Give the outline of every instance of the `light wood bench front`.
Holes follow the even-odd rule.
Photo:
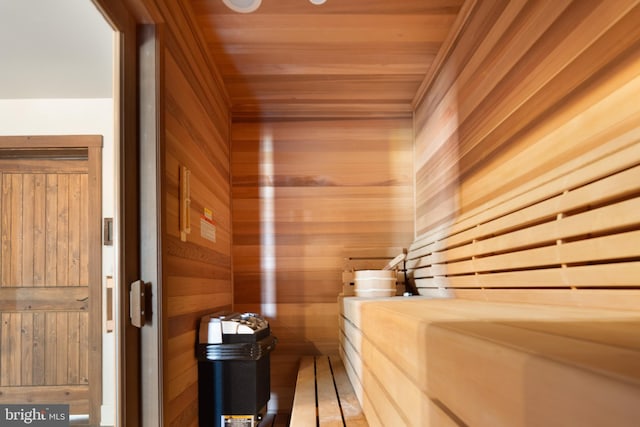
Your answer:
[[[363,427],[368,425],[346,374],[343,363],[339,357],[317,356],[306,356],[301,359],[298,374],[290,423],[290,427],[311,427],[316,426],[327,427],[331,426],[350,427]]]
[[[370,426],[484,426],[488,427],[547,426],[598,426],[635,427],[640,419],[640,313],[527,304],[497,303],[459,299],[430,299],[423,297],[372,299],[348,297],[342,299],[341,350],[346,368]]]

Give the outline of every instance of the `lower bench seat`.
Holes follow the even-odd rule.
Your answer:
[[[458,299],[429,299],[421,297],[385,299],[346,298],[342,299],[341,350],[345,365],[370,425],[392,426],[485,426],[489,427],[544,426],[637,426],[640,419],[640,312],[620,311],[526,304],[495,303]]]
[[[339,357],[317,356],[306,356],[301,359],[298,374],[290,423],[290,427],[311,427],[315,426],[326,427],[332,426],[349,427],[363,427],[368,425],[347,376],[342,362]]]

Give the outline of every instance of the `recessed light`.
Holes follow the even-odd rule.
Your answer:
[[[225,5],[231,9],[236,12],[243,13],[250,13],[258,9],[261,4],[261,0],[222,0]]]

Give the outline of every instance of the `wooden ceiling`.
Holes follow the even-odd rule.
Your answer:
[[[450,33],[464,0],[327,0],[325,4],[316,6],[305,0],[264,0],[258,11],[248,14],[236,13],[227,8],[221,0],[191,0],[195,17],[229,94],[234,116],[370,114],[411,114],[412,102]]]

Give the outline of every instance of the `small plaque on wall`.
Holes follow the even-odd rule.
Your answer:
[[[201,237],[212,242],[216,242],[216,229],[215,222],[211,219],[206,216],[202,215],[200,221]]]

